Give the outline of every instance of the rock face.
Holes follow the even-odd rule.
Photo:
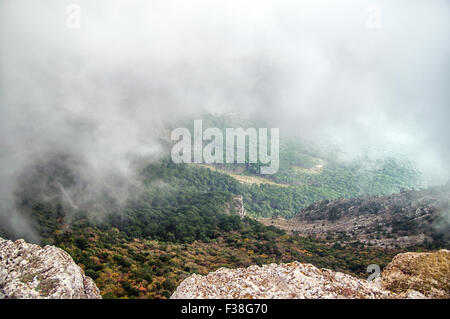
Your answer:
[[[82,269],[76,265],[70,255],[58,248],[53,246],[46,246],[43,248],[37,245],[27,243],[23,240],[18,240],[14,242],[0,238],[0,298],[22,298],[33,299],[37,298],[60,299],[100,299],[101,295],[93,280],[85,275]]]
[[[409,293],[419,293],[429,298],[450,298],[450,250],[439,250],[441,251],[430,253],[405,253],[395,256],[391,263],[386,266],[381,275],[382,284],[384,288],[394,292],[402,294]]]
[[[192,275],[183,281],[171,297],[175,299],[194,299],[198,298],[215,299],[242,298],[260,299],[269,298],[287,299],[296,298],[300,299],[347,298],[362,298],[366,299],[381,298],[419,299],[424,298],[450,298],[450,251],[446,250],[430,253],[405,253],[397,255],[385,268],[379,278],[372,282],[356,278],[352,276],[326,269],[319,269],[312,265],[295,262],[288,264],[274,264],[235,269],[222,268],[205,276]]]
[[[245,216],[245,212],[243,200],[243,196],[242,195],[238,195],[233,197],[233,201],[237,210],[237,213],[240,217],[242,220]]]
[[[192,299],[201,298],[214,299],[247,298],[257,299],[266,298],[287,299],[296,298],[300,299],[321,298],[393,298],[391,293],[378,287],[376,283],[372,283],[341,273],[325,269],[320,269],[310,264],[302,264],[298,262],[293,262],[288,264],[273,264],[260,266],[251,266],[247,268],[232,269],[222,268],[205,276],[192,275],[183,281],[171,297],[173,299]]]

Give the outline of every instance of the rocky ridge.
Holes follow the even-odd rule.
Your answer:
[[[447,248],[450,242],[449,232],[450,228],[449,220],[450,204],[450,186],[441,187],[435,187],[420,191],[412,190],[385,196],[373,196],[347,199],[329,200],[313,204],[300,212],[292,219],[274,218],[259,219],[263,224],[278,227],[290,233],[294,233],[304,236],[314,236],[334,241],[344,245],[356,241],[368,246],[404,248],[428,242],[439,243],[441,248]]]
[[[53,246],[49,246],[41,247],[37,245],[27,243],[23,240],[18,240],[14,242],[0,238],[0,299],[7,298],[34,299],[38,298],[53,299],[100,299],[101,295],[99,290],[93,280],[89,277],[85,276],[83,271],[73,260],[69,254],[58,248]]]
[[[221,268],[205,276],[195,274],[190,276],[181,283],[171,297],[173,299],[227,299],[231,298],[270,299],[327,299],[331,298],[348,299],[427,298],[449,298],[449,287],[450,275],[449,271],[450,259],[450,253],[447,249],[432,253],[407,253],[397,255],[391,263],[385,268],[380,277],[371,282],[338,272],[327,269],[320,269],[310,264],[304,264],[297,262],[286,264],[274,264],[234,269]],[[404,269],[411,267],[409,273]]]
[[[245,268],[232,269],[222,268],[205,276],[192,275],[183,281],[171,297],[175,299],[204,299],[227,299],[231,298],[260,299],[291,299],[344,298],[391,298],[391,293],[378,287],[376,283],[372,283],[341,273],[326,269],[320,269],[310,264],[304,264],[297,262],[286,264],[272,264],[260,266],[255,265]]]

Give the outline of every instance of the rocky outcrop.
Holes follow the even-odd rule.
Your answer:
[[[298,299],[337,298],[388,298],[392,297],[391,293],[378,287],[376,283],[372,283],[341,273],[325,269],[320,269],[310,264],[304,264],[297,262],[286,264],[273,264],[261,266],[251,266],[247,268],[232,269],[222,268],[205,276],[192,275],[183,281],[171,297],[173,299],[183,299],[202,298],[215,299],[242,298],[261,299],[265,298],[286,299],[294,298]]]
[[[235,205],[236,211],[237,213],[240,217],[242,220],[245,216],[245,212],[243,200],[243,196],[242,195],[238,195],[233,197],[233,201]]]
[[[246,212],[244,206],[243,199],[242,195],[234,195],[231,200],[227,203],[226,204],[225,209],[223,213],[227,215],[237,215],[242,219],[246,216]]]
[[[33,299],[37,298],[60,299],[97,299],[101,298],[99,290],[92,279],[86,276],[81,268],[77,266],[69,254],[58,248],[53,246],[49,246],[41,247],[37,245],[27,243],[23,240],[18,240],[14,242],[0,238],[0,298],[22,298]]]
[[[450,298],[450,275],[449,271],[450,263],[450,253],[447,249],[432,253],[407,253],[397,255],[390,264],[386,266],[380,277],[372,282],[341,273],[326,269],[320,269],[312,265],[295,262],[288,264],[273,264],[261,266],[251,266],[247,268],[232,269],[222,268],[205,276],[193,274],[182,282],[170,298],[177,299],[189,299],[204,298],[218,299],[239,298],[262,299],[268,298],[285,299],[323,299],[328,298],[351,299],[406,298],[411,299],[434,298]]]
[[[437,252],[427,253],[414,253],[410,252],[397,255],[384,269],[381,276],[382,284],[385,289],[401,294],[419,293],[429,298],[450,298],[450,250],[441,250]]]

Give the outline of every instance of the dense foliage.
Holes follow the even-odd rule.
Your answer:
[[[216,191],[242,195],[246,206],[246,210],[251,216],[260,217],[271,217],[275,216],[292,217],[302,209],[315,202],[332,199],[357,197],[366,194],[378,194],[391,193],[411,185],[415,177],[413,171],[407,168],[403,168],[394,161],[387,161],[379,169],[372,171],[370,175],[356,174],[357,168],[341,166],[327,167],[319,174],[298,173],[296,184],[256,183],[241,183],[231,176],[208,168],[185,164],[176,165],[167,160],[161,164],[151,166],[147,169],[145,174],[147,181],[153,181],[159,179],[176,188],[174,192],[166,197],[168,201],[175,200],[180,196],[191,193]]]
[[[367,265],[374,263],[385,266],[398,251],[393,250],[361,248],[357,245],[344,248],[338,245],[331,245],[324,241],[287,235],[283,231],[270,227],[266,227],[253,220],[244,218],[238,231],[221,232],[219,236],[207,242],[197,241],[187,243],[153,240],[141,237],[131,238],[117,228],[104,229],[94,226],[88,226],[81,220],[68,231],[64,232],[58,231],[44,242],[57,245],[71,254],[76,262],[95,280],[105,298],[168,298],[182,279],[193,273],[204,274],[222,267],[236,268],[259,264],[287,262],[295,260],[352,274],[363,278],[367,276],[366,271]]]

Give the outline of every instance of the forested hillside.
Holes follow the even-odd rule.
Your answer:
[[[53,244],[66,250],[96,282],[105,297],[167,298],[181,280],[191,273],[207,273],[223,266],[238,267],[275,262],[287,262],[295,260],[311,263],[319,267],[326,267],[364,277],[367,265],[374,263],[385,266],[399,250],[393,249],[367,249],[357,246],[343,249],[326,241],[289,235],[273,227],[267,227],[250,218],[241,219],[235,212],[233,195],[243,195],[246,212],[255,215],[284,207],[286,212],[314,201],[315,197],[306,195],[295,202],[297,188],[241,183],[228,175],[207,168],[184,164],[175,164],[168,160],[147,166],[141,172],[143,188],[122,206],[111,205],[109,210],[101,215],[95,215],[95,206],[67,205],[68,192],[75,183],[81,183],[70,169],[67,156],[42,164],[17,191],[17,208],[22,216],[33,222],[33,228],[40,237],[40,244]],[[0,227],[2,236],[9,238],[15,237],[7,230]],[[105,201],[112,201],[106,196]]]
[[[386,195],[421,186],[420,174],[410,162],[395,157],[371,158],[367,156],[357,159],[345,161],[338,159],[337,150],[317,146],[311,143],[302,142],[288,134],[284,135],[280,133],[280,148],[279,152],[280,164],[276,174],[260,175],[260,162],[254,164],[248,162],[249,139],[246,140],[247,162],[242,164],[232,163],[201,165],[182,165],[176,166],[164,165],[163,171],[158,170],[157,178],[169,178],[183,184],[187,184],[191,189],[204,191],[212,187],[213,189],[243,195],[245,201],[248,214],[257,217],[269,217],[278,216],[289,218],[293,216],[302,209],[316,202],[341,198],[352,198],[364,195]],[[228,127],[270,127],[267,123],[256,122],[235,117],[220,117],[208,116],[203,121],[203,129],[214,127],[224,130]],[[192,122],[181,124],[192,130]],[[205,166],[215,172],[204,171]]]
[[[266,182],[254,183],[245,182],[245,177],[251,178],[256,174],[244,173],[229,175],[225,172],[217,171],[213,166],[209,167],[185,164],[173,165],[168,161],[160,165],[151,166],[146,172],[147,179],[161,179],[176,188],[167,191],[164,195],[160,192],[158,201],[166,201],[176,200],[175,197],[190,193],[213,191],[227,192],[242,195],[246,204],[246,209],[248,214],[255,217],[267,217],[280,216],[288,218],[293,216],[302,209],[315,202],[340,198],[350,198],[370,194],[389,194],[400,191],[404,187],[415,185],[413,181],[413,172],[402,167],[394,161],[388,161],[378,170],[371,172],[372,181],[368,181],[368,177],[362,173],[356,174],[356,168],[326,166],[320,174],[304,174],[296,179],[296,184],[279,184]],[[231,176],[243,177],[244,183]],[[366,188],[361,185],[372,185],[371,189]],[[264,179],[271,178],[264,175]],[[361,182],[364,177],[367,181]]]

